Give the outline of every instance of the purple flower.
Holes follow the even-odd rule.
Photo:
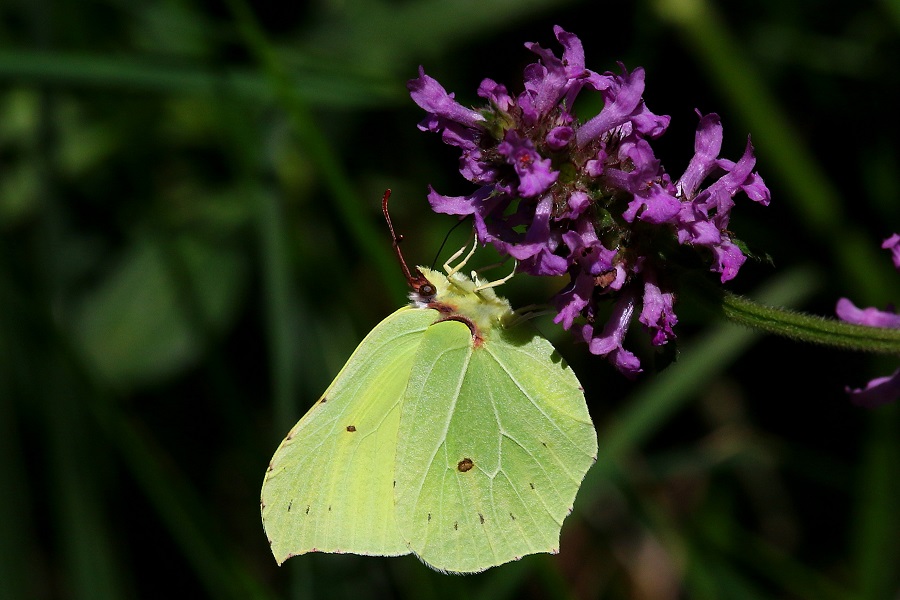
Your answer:
[[[857,389],[846,387],[847,392],[855,404],[870,408],[895,401],[900,397],[900,368],[890,376],[877,378],[870,381],[865,388]],[[900,329],[900,315],[892,309],[884,311],[871,307],[863,309],[858,308],[853,302],[846,298],[839,298],[836,307],[836,314],[843,321],[860,325],[885,328]],[[895,233],[882,244],[882,248],[891,251],[895,268],[900,269],[900,235]]]
[[[750,143],[737,163],[720,157],[723,129],[717,114],[700,115],[692,158],[680,179],[674,181],[656,157],[650,142],[665,133],[671,118],[651,112],[643,99],[646,72],[641,68],[600,74],[586,68],[583,47],[578,37],[556,26],[553,32],[562,49],[561,56],[535,43],[524,44],[538,59],[525,68],[523,88],[517,95],[492,79],[483,79],[476,93],[487,103],[476,109],[465,107],[420,68],[418,77],[407,84],[413,100],[428,113],[418,128],[440,134],[445,143],[461,149],[459,172],[478,188],[467,196],[443,196],[430,188],[428,199],[435,211],[473,219],[478,239],[519,260],[518,271],[534,275],[569,275],[569,284],[555,295],[556,321],[587,343],[591,352],[606,358],[629,377],[641,372],[639,359],[623,346],[632,319],[636,317],[657,346],[675,339],[675,278],[666,275],[668,267],[681,259],[680,245],[697,249],[723,283],[735,277],[746,258],[728,228],[735,197],[740,193],[764,205],[769,203],[770,192],[754,169],[756,163]],[[603,109],[592,117],[581,121],[572,110],[580,93],[599,94]],[[605,325],[598,324],[603,302],[611,302],[614,310]]]
[[[419,79],[410,80],[408,87],[413,100],[429,113],[429,118],[420,125],[421,130],[435,131],[451,124],[455,123],[472,128],[485,119],[478,112],[471,109],[467,109],[454,100],[454,95],[449,93],[434,79],[424,74],[424,70],[420,66]]]
[[[645,273],[644,282],[643,308],[639,320],[643,324],[653,333],[652,344],[661,345],[676,337],[672,329],[677,323],[677,318],[674,312],[675,295],[671,292],[663,292],[655,282],[655,278],[649,273]]]
[[[882,244],[882,249],[889,249],[892,253],[892,257],[895,268],[900,269],[900,234],[895,233]]]
[[[848,298],[840,298],[837,303],[836,308],[836,313],[839,318],[846,322],[873,327],[891,328],[900,329],[900,314],[892,312],[879,310],[871,307],[863,309],[858,309]]]
[[[639,361],[635,355],[623,347],[622,343],[630,324],[635,305],[633,296],[627,294],[621,295],[614,306],[612,314],[601,332],[597,335],[592,324],[585,324],[580,327],[582,339],[588,344],[591,353],[604,356],[621,372],[630,378],[635,376],[642,371]]]
[[[881,405],[895,401],[900,397],[900,369],[897,369],[891,376],[876,378],[870,381],[865,388],[857,389],[850,388],[849,386],[844,389],[849,393],[854,404],[868,408],[874,408]]]
[[[620,64],[623,74],[617,77],[607,73],[608,79],[602,93],[605,104],[600,113],[581,126],[576,135],[577,144],[583,147],[607,133],[627,124],[643,135],[654,138],[663,134],[669,123],[670,117],[654,115],[647,110],[642,99],[644,88],[644,70],[638,67],[629,75],[624,65]]]
[[[497,152],[506,158],[507,163],[513,165],[519,180],[517,190],[520,197],[525,198],[534,197],[544,193],[558,178],[560,172],[551,170],[551,159],[542,157],[535,149],[534,145],[529,139],[521,137],[516,130],[508,130],[503,141],[497,147]]]
[[[722,142],[722,127],[718,115],[712,113],[701,117],[695,139],[695,154],[684,173],[675,185],[680,202],[678,218],[678,238],[680,243],[709,248],[715,258],[711,270],[720,273],[722,283],[734,278],[745,259],[743,253],[733,243],[727,229],[734,196],[742,190],[753,200],[767,206],[770,200],[770,193],[760,177],[752,170],[755,165],[752,146],[749,139],[743,155],[737,163],[717,158]],[[720,178],[703,190],[698,187],[716,170],[724,171]]]

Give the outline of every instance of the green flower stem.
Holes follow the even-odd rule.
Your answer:
[[[788,309],[763,305],[742,296],[720,290],[721,308],[725,317],[734,322],[748,327],[783,336],[799,341],[817,343],[848,350],[855,350],[900,355],[900,330],[864,326],[847,323],[836,319],[807,314]]]

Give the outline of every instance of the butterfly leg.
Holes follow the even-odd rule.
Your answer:
[[[477,292],[498,286],[510,280],[516,274],[517,261],[514,261],[514,268],[508,275],[500,279],[478,285],[473,291]],[[472,271],[472,280],[478,281],[476,272]]]
[[[468,245],[468,242],[448,259],[444,264],[444,269],[448,278],[461,269],[473,255],[477,247],[478,240],[477,239],[477,234],[473,233],[474,241],[472,248],[459,264],[454,267],[449,266],[451,263],[462,255]]]

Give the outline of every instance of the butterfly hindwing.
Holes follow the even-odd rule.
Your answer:
[[[559,532],[583,477],[596,455],[596,437],[578,381],[546,340],[531,333],[527,327],[496,331],[482,343],[476,343],[465,323],[450,320],[433,325],[426,332],[417,351],[401,415],[397,455],[395,495],[399,530],[412,551],[430,566],[448,572],[476,572],[532,553],[558,551]]]

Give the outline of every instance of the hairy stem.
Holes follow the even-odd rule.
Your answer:
[[[770,333],[784,336],[799,341],[816,343],[849,350],[865,351],[900,355],[900,330],[865,326],[847,323],[836,319],[812,315],[778,307],[767,306],[733,293],[720,291],[721,307],[724,316],[733,322]]]

